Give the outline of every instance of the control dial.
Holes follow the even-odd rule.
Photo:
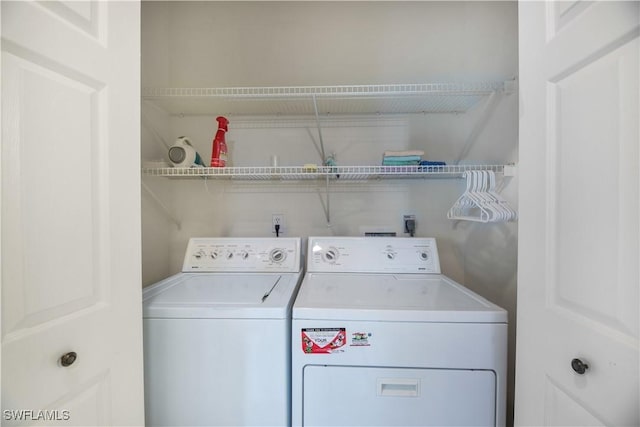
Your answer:
[[[385,255],[387,259],[392,260],[394,260],[396,256],[396,252],[391,248],[387,248],[385,251]]]
[[[335,263],[339,257],[340,256],[339,252],[336,248],[332,247],[326,250],[323,255],[323,260],[326,262],[331,263]]]
[[[219,252],[215,250],[210,253],[210,257],[212,260],[216,260],[219,256]]]
[[[249,253],[245,250],[244,250],[240,252],[240,258],[244,260],[248,259],[249,255]]]
[[[204,258],[206,254],[205,254],[204,250],[201,249],[199,250],[193,254],[193,256],[196,260],[200,260]]]
[[[276,248],[272,250],[271,249],[269,256],[269,258],[272,262],[279,263],[283,262],[286,258],[286,251],[280,248]]]
[[[419,252],[419,259],[423,261],[428,261],[431,257],[429,251],[425,251],[427,250]]]

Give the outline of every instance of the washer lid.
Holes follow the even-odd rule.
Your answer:
[[[143,290],[143,317],[148,318],[202,318],[206,319],[225,318],[286,318],[300,277],[300,273],[180,273]]]
[[[293,309],[293,319],[392,321],[471,323],[507,323],[506,311],[445,276],[437,274],[419,275],[421,274],[306,273]]]

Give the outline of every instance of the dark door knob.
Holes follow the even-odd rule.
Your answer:
[[[577,373],[581,375],[585,373],[589,368],[589,366],[581,360],[577,358],[574,358],[571,362],[571,366],[573,370]]]
[[[69,352],[61,356],[60,361],[60,362],[63,367],[67,367],[71,365],[76,361],[77,357],[77,353],[75,352]]]

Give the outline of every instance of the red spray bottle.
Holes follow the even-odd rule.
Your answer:
[[[218,121],[218,129],[215,136],[213,140],[212,146],[211,167],[225,167],[227,159],[227,147],[225,139],[225,135],[228,129],[228,125],[229,121],[224,117],[220,116],[215,119]]]

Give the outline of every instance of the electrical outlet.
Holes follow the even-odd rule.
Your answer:
[[[403,215],[403,225],[404,233],[407,234],[411,233],[411,231],[408,227],[408,223],[409,221],[413,221],[414,229],[413,231],[415,232],[415,228],[416,224],[415,219],[415,215],[411,214],[405,214],[407,215]]]
[[[282,214],[272,214],[272,228],[271,230],[273,234],[282,235],[284,231],[284,215]],[[279,226],[277,234],[276,232],[276,226]]]

